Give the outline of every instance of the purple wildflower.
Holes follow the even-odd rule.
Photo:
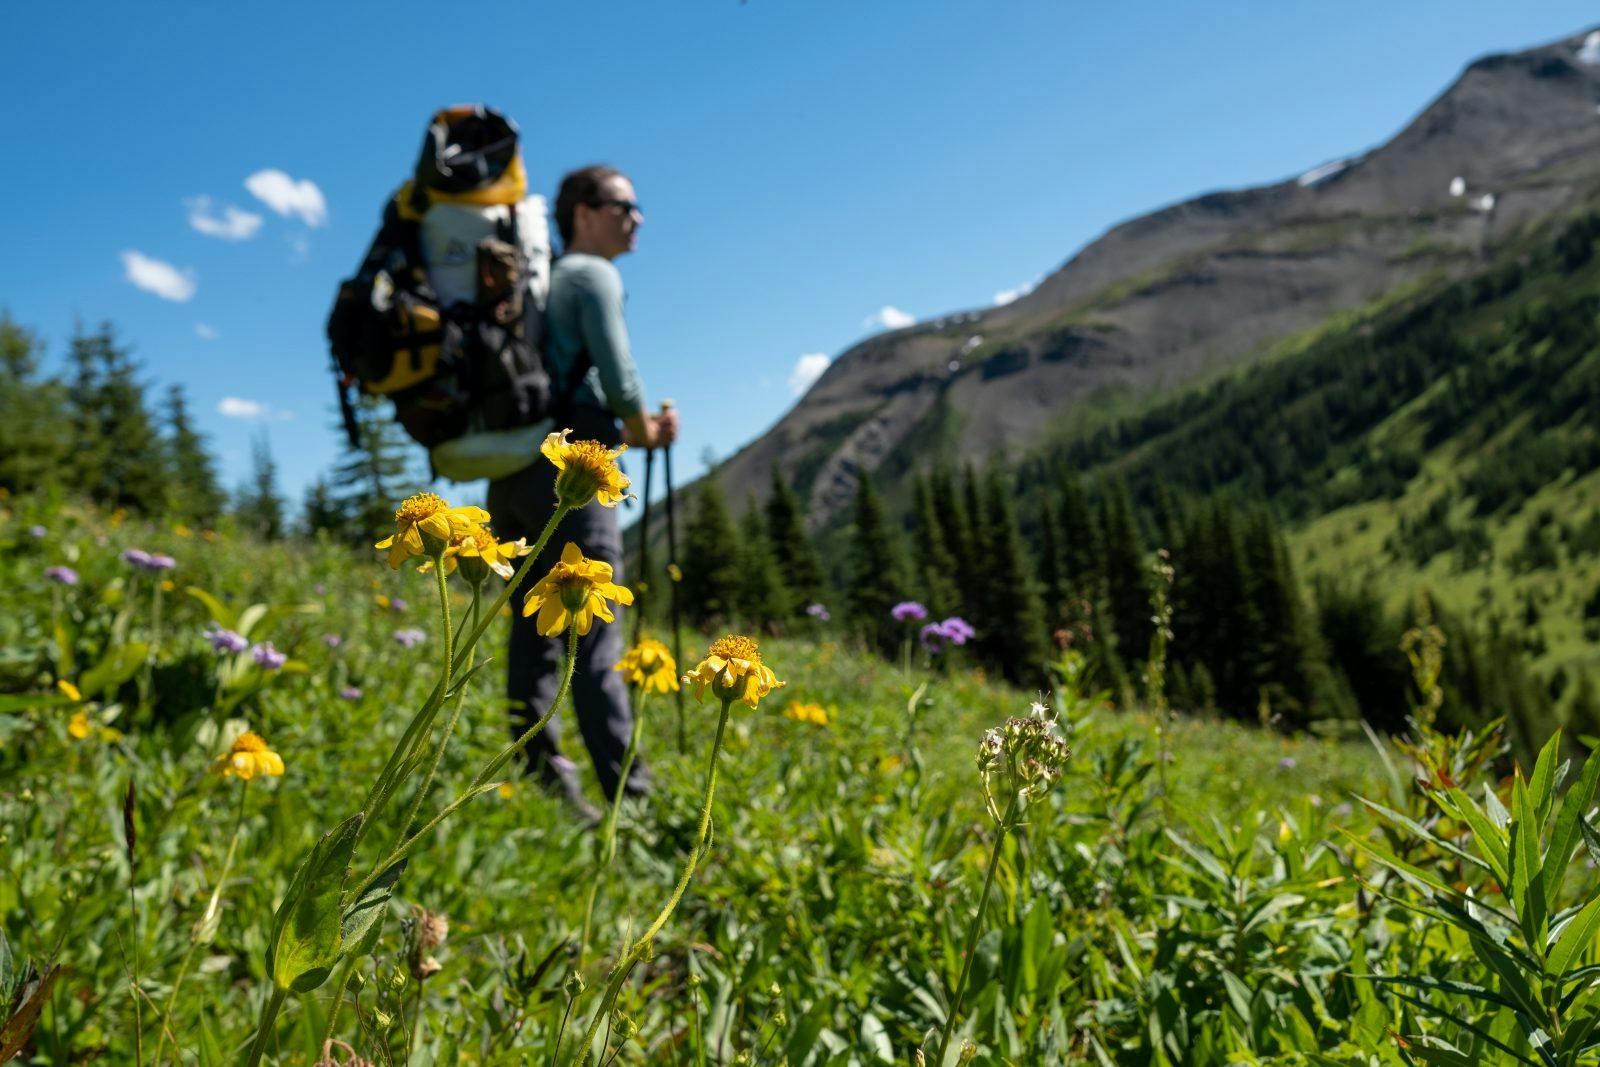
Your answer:
[[[58,565],[46,568],[45,576],[48,580],[69,586],[73,586],[79,583],[79,575],[70,567]]]
[[[1291,756],[1284,756],[1278,763],[1278,769],[1281,771],[1287,771],[1292,770],[1297,766],[1297,762],[1295,758]]]
[[[151,571],[167,571],[176,568],[176,561],[173,557],[163,554],[152,554],[145,566]]]
[[[274,671],[282,668],[287,661],[287,655],[278,650],[269,642],[256,644],[251,650],[252,655],[256,663],[264,669]]]
[[[324,583],[319,582],[314,585],[313,590],[314,594],[318,596],[323,596],[326,592],[326,587]]]
[[[142,568],[149,568],[151,561],[151,555],[140,548],[128,548],[121,555],[122,560],[130,565]]]
[[[403,598],[395,597],[390,602],[389,606],[391,611],[398,613],[404,613],[408,608],[408,603]]]
[[[218,627],[205,632],[205,636],[215,652],[222,653],[237,653],[242,652],[249,647],[249,642],[245,637],[231,630]],[[260,661],[258,652],[258,663]]]
[[[915,601],[906,601],[896,604],[891,610],[891,616],[897,621],[903,622],[912,621],[920,621],[928,617],[927,608]]]
[[[336,633],[328,633],[322,636],[322,641],[327,648],[337,650],[342,646],[343,642],[342,636]]]
[[[412,648],[426,639],[426,633],[420,628],[406,628],[394,632],[393,639],[404,648]]]
[[[30,527],[28,532],[31,538],[35,540],[42,540],[48,536],[48,529],[42,525],[36,524]]]
[[[942,623],[928,623],[922,627],[919,633],[919,641],[928,652],[935,654],[942,652],[949,636],[944,631]]]
[[[830,617],[828,610],[822,603],[813,603],[806,609],[806,613],[811,617],[823,622],[829,621]]]
[[[968,622],[959,617],[948,617],[939,624],[945,636],[953,645],[960,646],[975,636],[976,631]]]
[[[346,685],[340,689],[339,694],[343,699],[354,701],[362,698],[363,692],[360,688],[352,685]]]

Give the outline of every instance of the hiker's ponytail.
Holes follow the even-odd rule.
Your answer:
[[[602,164],[595,164],[569,172],[562,179],[555,201],[554,216],[564,252],[570,247],[573,237],[575,210],[579,203],[593,205],[599,197],[602,182],[622,174],[616,168]]]

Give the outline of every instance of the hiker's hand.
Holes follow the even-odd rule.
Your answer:
[[[670,444],[676,439],[678,431],[678,420],[675,410],[667,409],[657,416],[641,412],[623,421],[623,443],[631,447],[642,447],[648,449],[660,448]]]
[[[679,421],[677,409],[664,406],[663,412],[655,418],[656,442],[657,447],[666,447],[675,442],[679,432]]]

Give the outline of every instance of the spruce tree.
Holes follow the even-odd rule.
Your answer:
[[[899,642],[899,625],[891,619],[890,612],[895,604],[906,598],[899,552],[871,478],[865,470],[860,470],[853,519],[852,542],[852,579],[849,604],[849,616],[870,641],[884,651],[891,651]]]
[[[1102,569],[1095,521],[1078,479],[1070,476],[1062,479],[1059,529],[1062,572],[1073,596],[1095,603],[1100,597],[1099,583]]]
[[[1069,596],[1056,529],[1055,510],[1047,492],[1042,496],[1039,514],[1039,577],[1043,600],[1044,622],[1049,631],[1066,624]]]
[[[1566,709],[1565,724],[1569,737],[1582,743],[1589,748],[1597,747],[1595,739],[1600,736],[1600,698],[1589,670],[1583,669],[1579,673]],[[1587,737],[1590,741],[1581,741]]]
[[[754,631],[772,632],[780,622],[794,614],[789,590],[785,585],[768,535],[763,511],[752,504],[744,512],[739,525],[739,574],[737,596],[738,613]]]
[[[338,539],[344,538],[348,532],[345,515],[326,477],[319,477],[306,491],[302,513],[302,529],[309,536],[325,535]]]
[[[956,577],[961,569],[945,540],[943,526],[935,507],[933,487],[928,480],[918,476],[914,485],[916,563],[921,586],[922,601],[933,613],[941,615],[959,615],[963,609],[961,593]]]
[[[75,437],[76,483],[99,503],[153,513],[164,509],[169,481],[166,452],[146,403],[144,388],[128,349],[118,343],[109,322],[92,334],[77,330],[70,343],[69,356],[76,373],[71,396]]]
[[[1034,588],[1034,582],[1004,476],[998,468],[991,468],[986,478],[982,510],[982,530],[980,619],[972,620],[978,632],[975,639],[980,655],[1000,668],[1007,678],[1019,684],[1037,684],[1042,680],[1047,656],[1043,615]]]
[[[393,525],[393,514],[399,503],[417,487],[418,480],[411,473],[407,440],[383,398],[363,395],[357,402],[355,411],[358,439],[353,445],[341,430],[344,447],[343,454],[334,469],[329,487],[334,505],[341,517],[343,538],[357,545],[365,545]]]
[[[691,515],[686,525],[679,564],[683,574],[679,589],[679,604],[685,619],[701,629],[731,622],[737,610],[741,576],[737,538],[723,494],[714,474],[708,473],[696,487]]]
[[[1119,657],[1130,667],[1143,662],[1148,654],[1154,629],[1152,624],[1148,567],[1143,546],[1126,488],[1120,483],[1111,483],[1101,493],[1101,521],[1105,551],[1105,568],[1108,611]]]
[[[1293,726],[1304,727],[1326,710],[1319,705],[1326,689],[1324,657],[1321,643],[1306,613],[1286,550],[1266,511],[1259,511],[1246,528],[1245,557],[1255,578],[1254,599],[1261,626],[1261,642],[1257,647],[1262,660],[1258,673],[1267,685],[1273,706]]]
[[[824,595],[824,585],[820,566],[815,549],[805,530],[803,513],[799,499],[782,474],[778,465],[774,464],[772,470],[772,488],[765,506],[768,539],[781,576],[789,595],[789,605],[792,613],[802,613],[810,604],[822,602]]]
[[[72,454],[72,426],[68,416],[66,388],[59,380],[37,378],[42,347],[36,335],[0,310],[0,413],[0,486],[14,493],[38,489],[60,478]]]
[[[173,479],[170,496],[172,512],[189,520],[204,524],[213,524],[226,507],[226,495],[219,484],[213,459],[206,447],[203,436],[195,429],[189,415],[186,396],[181,385],[175,383],[168,387],[165,412],[169,458]]]
[[[240,490],[235,508],[235,516],[241,527],[264,540],[277,540],[285,534],[284,505],[277,488],[277,471],[266,436],[262,433],[252,444],[252,475],[250,481]]]
[[[973,526],[977,518],[968,511],[956,487],[954,476],[947,466],[940,465],[935,468],[929,479],[930,502],[945,546],[951,557],[958,562],[974,559]],[[978,574],[972,566],[957,566],[952,575],[952,585],[959,601],[957,605],[944,610],[967,617],[975,613],[978,588]]]

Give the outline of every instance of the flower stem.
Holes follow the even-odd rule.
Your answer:
[[[1004,813],[998,821],[998,833],[992,849],[985,879],[976,910],[969,926],[963,958],[963,965],[945,1024],[941,1029],[940,1043],[937,1054],[932,1062],[935,1067],[942,1067],[951,1036],[956,1024],[971,969],[985,909],[995,876],[1004,843],[1017,809],[1017,797],[1013,794]]]
[[[270,997],[264,1007],[261,1019],[247,1061],[247,1067],[257,1067],[272,1035],[276,1018],[289,991],[274,983]]]
[[[630,740],[621,764],[617,788],[602,828],[600,839],[596,876],[591,880],[580,939],[577,949],[577,968],[582,969],[592,927],[592,914],[602,876],[610,867],[615,858],[617,822],[628,776],[635,759],[642,730],[643,713],[647,692],[641,689],[639,701],[634,710],[634,718]]]
[[[569,690],[575,664],[578,636],[575,625],[568,625],[568,646],[561,683],[545,714],[525,732],[491,759],[472,781],[472,786],[476,787],[486,782],[531,741],[548,723]]]
[[[602,1021],[608,1017],[622,986],[631,970],[642,958],[653,940],[664,926],[680,902],[699,864],[709,850],[707,840],[711,827],[713,802],[717,776],[717,765],[732,701],[724,698],[709,759],[698,833],[682,874],[672,894],[655,920],[618,961],[610,975],[604,997],[577,1050],[580,1061],[590,1048]]]
[[[230,874],[233,861],[240,838],[249,788],[249,779],[241,783],[232,834],[220,873],[197,927],[196,933],[210,922],[212,916],[216,914],[222,891]],[[170,1032],[171,1017],[184,979],[200,940],[199,936],[191,936],[190,942],[181,961],[163,1012],[159,1040],[153,1059],[156,1064],[160,1064],[167,1036]]]

